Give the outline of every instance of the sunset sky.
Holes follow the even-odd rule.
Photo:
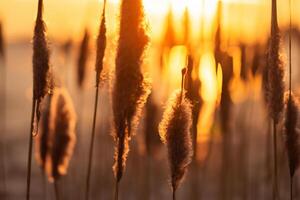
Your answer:
[[[62,39],[70,37],[78,39],[81,34],[84,27],[89,27],[96,33],[100,10],[102,6],[102,2],[98,0],[45,0],[45,19],[50,37],[58,39]],[[230,34],[250,41],[258,39],[267,33],[269,29],[268,22],[269,20],[270,0],[224,0],[224,11],[223,11],[225,35]],[[170,4],[171,4],[174,13],[175,22],[182,17],[185,7],[188,7],[193,23],[193,31],[196,35],[200,28],[200,20],[204,15],[205,24],[211,24],[215,13],[217,0],[205,0],[205,12],[202,11],[202,2],[199,0],[191,0],[187,1],[177,0],[144,0],[146,14],[150,25],[151,33],[154,37],[158,37],[163,29],[162,23]],[[5,33],[10,41],[29,38],[32,36],[33,26],[36,14],[37,1],[31,0],[0,0],[0,18],[4,25]],[[112,32],[117,30],[118,4],[118,0],[108,0],[109,6],[107,13],[109,30]],[[288,8],[285,0],[278,0],[279,21],[281,25],[285,24],[287,21]],[[300,1],[293,1],[293,11],[300,10]],[[293,12],[293,18],[297,19],[297,13]]]

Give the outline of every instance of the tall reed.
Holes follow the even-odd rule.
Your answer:
[[[42,169],[47,175],[50,182],[54,182],[55,191],[57,199],[61,199],[59,195],[57,182],[60,177],[67,174],[67,170],[71,159],[76,141],[76,136],[75,132],[76,126],[76,116],[74,107],[71,98],[68,93],[66,89],[62,88],[55,87],[52,94],[46,99],[44,111],[42,116],[41,129],[39,134],[36,139],[36,158]]]
[[[297,130],[298,113],[299,109],[299,104],[295,97],[290,92],[287,96],[286,107],[285,128],[286,143],[286,147],[289,161],[290,177],[290,199],[293,199],[293,180],[295,172],[299,167],[300,163],[300,142],[299,144],[300,135],[299,130]]]
[[[3,186],[3,198],[6,199],[6,173],[5,152],[5,148],[6,118],[6,68],[5,66],[6,56],[5,42],[2,25],[2,23],[0,20],[0,80],[0,91],[1,89],[0,97],[1,95],[0,102],[0,115],[1,119],[0,126],[2,133],[0,139],[0,157],[1,155],[0,162],[0,168]]]
[[[273,199],[279,198],[278,183],[277,155],[277,125],[281,117],[284,106],[284,84],[283,80],[284,72],[282,60],[280,54],[280,33],[277,20],[277,4],[276,0],[272,0],[271,25],[271,34],[269,43],[268,60],[268,85],[269,83],[268,90],[268,102],[269,112],[270,116],[273,121],[273,143],[274,165],[274,178],[273,195]]]
[[[34,124],[35,116],[37,120],[36,125],[38,127],[39,120],[40,116],[40,109],[39,109],[41,101],[46,95],[50,91],[49,82],[50,74],[49,57],[49,53],[48,44],[46,38],[46,29],[45,24],[43,20],[43,0],[39,0],[38,5],[38,9],[35,27],[34,31],[33,44],[33,89],[32,106],[30,128],[29,143],[28,156],[27,177],[27,181],[26,200],[30,199],[31,170],[32,153],[32,149],[34,130]]]
[[[185,92],[183,86],[183,80],[181,90],[182,91],[176,91],[173,95],[169,100],[166,108],[164,112],[162,120],[159,126],[159,133],[163,142],[167,145],[168,151],[168,157],[171,176],[172,195],[174,200],[176,199],[176,191],[179,186],[183,180],[187,170],[187,168],[190,163],[192,159],[193,151],[191,135],[192,121],[192,113],[191,104],[189,100],[185,97]],[[182,79],[184,79],[185,70],[183,70]]]
[[[93,151],[95,134],[95,130],[97,118],[97,111],[99,91],[99,87],[101,75],[101,73],[103,69],[103,61],[105,52],[106,44],[106,23],[105,14],[106,4],[106,0],[104,0],[102,15],[102,19],[100,24],[98,37],[97,40],[96,64],[95,68],[96,72],[96,90],[95,95],[94,110],[93,121],[91,139],[90,144],[89,155],[88,168],[86,180],[86,186],[85,199],[89,199],[90,178],[92,163]]]
[[[289,7],[290,11],[289,15],[290,17],[289,32],[289,91],[287,95],[286,106],[285,128],[286,144],[287,152],[289,161],[290,177],[290,199],[292,200],[293,198],[293,180],[295,172],[299,167],[300,165],[300,142],[299,144],[300,135],[299,130],[297,130],[298,113],[299,109],[299,104],[297,100],[292,93],[292,48],[291,29],[291,25],[292,21],[291,16],[291,0],[289,2]]]
[[[129,149],[128,143],[131,137],[132,133],[134,133],[143,107],[150,92],[150,83],[144,76],[141,69],[142,59],[144,51],[148,43],[148,37],[145,30],[143,6],[141,0],[122,0],[121,5],[120,30],[116,60],[115,78],[112,93],[112,101],[114,121],[114,134],[113,134],[116,145],[115,152],[115,160],[113,169],[116,180],[115,195],[115,199],[118,199],[118,186],[123,174]]]

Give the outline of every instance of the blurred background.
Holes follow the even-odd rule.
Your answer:
[[[166,149],[160,141],[157,128],[167,99],[174,90],[180,88],[181,68],[188,66],[188,75],[185,85],[189,97],[193,103],[193,133],[195,141],[195,157],[184,182],[178,191],[178,199],[271,199],[272,189],[272,138],[267,117],[262,80],[263,71],[266,66],[267,41],[269,36],[271,12],[271,0],[225,0],[221,3],[217,0],[144,0],[146,24],[150,39],[143,66],[145,72],[152,80],[153,88],[136,136],[132,138],[130,151],[125,174],[120,187],[120,199],[171,199]],[[99,0],[52,0],[44,2],[44,19],[46,23],[51,55],[51,64],[59,80],[70,91],[78,116],[77,133],[78,141],[68,174],[60,180],[60,191],[64,199],[83,199],[85,178],[87,165],[87,153],[91,131],[95,75],[94,71],[96,38],[100,21],[103,2]],[[38,1],[30,0],[0,0],[0,18],[5,46],[5,60],[0,64],[1,76],[1,102],[5,106],[1,108],[1,140],[0,191],[1,199],[23,199],[25,195],[28,140],[32,90],[32,39]],[[111,120],[112,116],[110,100],[111,76],[114,70],[119,21],[119,0],[108,0],[106,16],[107,20],[108,37],[105,61],[104,79],[101,90],[94,159],[92,171],[92,199],[113,199],[114,181],[112,170],[114,144],[111,135]],[[300,12],[300,1],[293,0],[292,9],[292,80],[294,93],[300,96]],[[54,199],[53,185],[45,181],[37,164],[34,159],[32,177],[32,199]],[[281,199],[289,199],[289,173],[282,133],[279,138],[279,185]],[[282,36],[282,54],[286,67],[288,63],[287,41],[288,37],[289,12],[288,1],[278,0],[278,18]],[[79,53],[79,47],[85,33],[89,35],[89,52],[84,87],[77,87],[77,65]],[[298,175],[295,182],[295,199],[300,198],[300,181]]]

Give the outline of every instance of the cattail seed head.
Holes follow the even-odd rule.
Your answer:
[[[274,121],[277,124],[280,119],[284,106],[284,69],[282,59],[280,53],[280,35],[277,20],[277,13],[276,0],[272,2],[272,10],[271,31],[271,35],[269,47],[268,58],[268,74],[269,90],[269,94],[267,95],[269,99],[269,112],[271,117]]]
[[[114,121],[114,137],[117,144],[114,168],[114,171],[117,178],[119,180],[125,165],[126,157],[126,152],[128,152],[128,146],[127,144],[132,132],[134,133],[138,121],[140,117],[140,114],[150,92],[150,82],[144,76],[141,70],[142,58],[145,49],[148,43],[148,37],[145,30],[144,23],[144,14],[141,0],[122,0],[121,6],[120,31],[116,61],[115,78],[112,93],[112,98]]]
[[[162,141],[167,145],[168,151],[169,162],[171,173],[171,179],[172,187],[174,191],[178,188],[179,184],[181,183],[186,172],[187,168],[191,161],[193,153],[191,134],[192,116],[191,103],[185,98],[181,99],[181,91],[176,91],[173,95],[169,100],[167,104],[166,110],[164,112],[162,120],[159,126],[159,133]]]
[[[297,130],[298,113],[299,109],[299,104],[296,98],[292,95],[286,94],[286,111],[285,126],[286,146],[289,160],[290,176],[293,177],[295,172],[299,167],[300,163],[300,135],[299,130]]]
[[[48,43],[46,37],[46,29],[45,24],[42,18],[43,8],[43,0],[39,0],[38,8],[38,12],[34,31],[33,44],[33,70],[34,80],[33,78],[34,100],[40,102],[43,97],[49,92],[49,81],[50,75],[49,54]]]
[[[101,73],[103,69],[103,60],[105,52],[106,44],[106,20],[105,16],[106,0],[104,0],[103,10],[102,15],[102,19],[100,25],[99,32],[97,40],[97,44],[96,61],[96,86],[99,86],[101,75]]]
[[[36,137],[36,155],[38,162],[41,166],[48,176],[49,180],[52,181],[67,173],[67,169],[72,155],[76,140],[75,130],[76,122],[76,116],[74,107],[71,98],[65,89],[55,87],[53,92],[46,100],[44,111],[42,115],[40,134]]]
[[[90,34],[88,30],[86,29],[82,40],[80,45],[79,54],[77,65],[77,80],[78,86],[82,89],[84,85],[84,82],[86,78],[87,72],[87,65],[89,54],[89,50]]]

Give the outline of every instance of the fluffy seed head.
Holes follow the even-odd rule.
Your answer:
[[[46,31],[45,24],[42,18],[43,10],[43,0],[39,0],[38,8],[38,12],[34,31],[33,44],[33,72],[34,80],[33,78],[34,99],[40,102],[43,97],[49,92],[49,80],[50,76],[49,53],[48,44],[46,38]]]
[[[277,19],[276,1],[272,1],[272,11],[271,30],[271,34],[268,55],[268,72],[269,92],[268,97],[269,109],[270,117],[275,121],[273,122],[278,123],[282,113],[284,106],[284,69],[280,52],[280,36]]]
[[[123,174],[117,171],[123,171],[125,164],[122,165],[126,160],[125,152],[128,152],[128,146],[126,143],[135,129],[142,109],[150,92],[150,82],[146,79],[145,79],[141,70],[142,57],[148,41],[144,25],[144,14],[141,0],[122,0],[121,8],[120,31],[116,61],[115,78],[112,94],[114,122],[115,133],[114,137],[118,147],[117,147],[114,171],[118,175]],[[122,177],[117,177],[118,180]]]
[[[100,25],[99,32],[97,40],[97,44],[96,61],[96,86],[99,86],[100,81],[101,73],[103,69],[103,60],[105,52],[106,44],[106,20],[105,16],[106,0],[104,2],[104,3],[102,15],[102,19]]]
[[[165,112],[164,110],[163,118],[159,126],[159,133],[162,141],[167,145],[169,162],[171,173],[171,179],[172,187],[174,191],[178,188],[179,184],[181,183],[189,165],[193,154],[191,134],[192,116],[191,103],[185,98],[181,98],[181,92],[177,90],[169,100]]]
[[[48,176],[50,181],[52,181],[67,173],[67,169],[71,158],[76,140],[75,130],[76,122],[76,117],[75,110],[71,98],[67,92],[64,88],[55,88],[52,95],[49,96],[46,100],[44,111],[42,116],[40,133],[36,139],[36,155],[38,162],[41,166]]]
[[[300,164],[300,142],[299,144],[300,134],[298,129],[297,131],[297,127],[298,115],[299,106],[298,102],[294,96],[294,95],[289,96],[287,93],[286,98],[286,111],[285,126],[286,146],[289,160],[290,176],[293,177],[296,171]]]

